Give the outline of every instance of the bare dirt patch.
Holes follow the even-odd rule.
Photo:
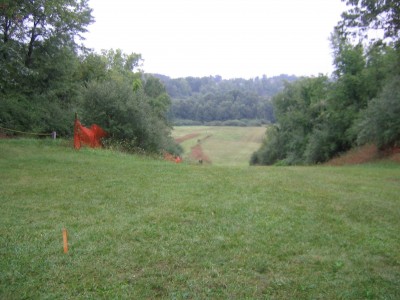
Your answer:
[[[349,151],[338,157],[334,158],[327,163],[329,165],[338,165],[336,166],[345,165],[360,164],[364,163],[369,162],[378,158],[378,150],[376,146],[374,145],[366,145]]]
[[[205,163],[210,164],[211,162],[210,158],[205,154],[202,148],[201,143],[207,139],[211,137],[211,135],[208,135],[202,139],[198,139],[196,145],[192,147],[189,155],[189,159],[200,163]],[[193,139],[199,136],[201,134],[199,133],[190,133],[192,134],[188,134],[181,137],[175,138],[176,143],[181,143],[188,140]]]
[[[208,156],[204,153],[202,147],[200,143],[198,143],[198,144],[192,147],[191,150],[189,157],[194,160],[203,163],[211,163],[211,161]]]
[[[366,146],[359,147],[351,150],[338,157],[334,158],[327,163],[327,165],[332,165],[336,166],[345,165],[350,165],[367,163],[381,159],[388,159],[392,161],[399,162],[400,164],[400,148],[396,147],[397,148],[392,148],[384,151],[380,151],[375,145],[364,145]]]
[[[394,147],[384,152],[384,155],[390,159],[390,160],[395,162],[400,163],[400,147]]]

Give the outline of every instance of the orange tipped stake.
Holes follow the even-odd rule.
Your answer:
[[[67,235],[67,231],[64,227],[63,229],[63,241],[64,249],[64,253],[67,253],[68,251],[68,242]]]

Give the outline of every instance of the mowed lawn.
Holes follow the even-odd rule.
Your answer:
[[[191,148],[197,144],[200,143],[205,155],[210,159],[212,165],[225,166],[248,166],[252,153],[260,148],[262,141],[265,136],[266,127],[236,127],[214,126],[175,126],[173,132],[173,137],[178,138],[193,135],[194,137],[188,139],[181,143],[184,150],[184,159],[190,159]]]
[[[344,167],[225,167],[176,163],[100,150],[83,149],[75,152],[67,142],[44,140],[3,140],[0,145],[0,299],[331,299],[400,299],[400,166],[389,162]],[[68,230],[69,253],[63,254],[62,231],[64,227]]]

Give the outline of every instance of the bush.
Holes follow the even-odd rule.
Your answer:
[[[312,133],[309,138],[308,144],[307,144],[304,156],[305,156],[305,162],[309,164],[321,163],[326,161],[330,159],[333,155],[335,150],[335,143],[330,134],[329,129],[315,129]]]
[[[278,128],[274,126],[272,126],[267,129],[266,134],[266,138],[263,143],[259,150],[252,154],[250,161],[250,165],[272,165],[285,158],[286,152],[285,153],[284,141],[282,136]]]
[[[83,92],[84,100],[83,118],[86,124],[96,123],[105,129],[110,135],[110,141],[106,142],[111,146],[121,148],[129,152],[161,152],[167,148],[170,148],[173,141],[171,135],[171,129],[164,119],[160,118],[159,113],[159,109],[152,106],[152,99],[144,93],[143,89],[133,90],[129,81],[119,78],[119,80],[113,79],[102,82],[90,82]]]
[[[400,76],[395,77],[386,84],[378,97],[370,101],[367,108],[362,112],[359,120],[355,125],[358,130],[357,141],[360,144],[365,144],[371,142],[376,144],[381,149],[399,145],[400,141]]]

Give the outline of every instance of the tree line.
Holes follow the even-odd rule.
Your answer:
[[[173,153],[181,151],[171,137],[172,120],[205,124],[249,124],[249,119],[271,124],[262,146],[251,158],[252,164],[294,164],[322,162],[357,145],[374,142],[382,149],[399,145],[400,135],[400,9],[397,1],[348,0],[349,10],[345,12],[331,37],[335,69],[332,77],[323,76],[303,78],[285,75],[269,78],[223,80],[220,76],[198,78],[192,77],[173,79],[166,76],[144,74],[141,70],[142,56],[135,53],[128,54],[112,49],[96,53],[84,47],[81,36],[94,20],[87,0],[3,0],[0,5],[0,126],[16,130],[43,133],[55,131],[62,136],[72,136],[75,111],[79,115],[83,124],[97,123],[110,133],[107,145],[133,151],[160,152],[166,150]],[[370,32],[383,33],[382,38],[368,39]]]
[[[105,142],[111,146],[131,151],[159,152],[165,150],[172,152],[180,152],[171,136],[171,127],[167,115],[171,101],[162,83],[157,78],[144,74],[140,70],[142,59],[140,54],[126,54],[119,50],[105,50],[98,54],[85,48],[80,35],[87,31],[87,26],[93,22],[92,11],[88,4],[88,0],[3,0],[0,5],[0,127],[27,132],[45,133],[56,131],[59,136],[72,136],[75,111],[77,112],[83,124],[97,123],[109,133],[109,139]]]
[[[330,40],[334,54],[334,63],[335,69],[332,78],[321,76],[301,79],[285,86],[284,90],[272,99],[277,123],[269,128],[262,146],[251,158],[251,164],[282,164],[286,165],[323,162],[358,145],[369,143],[375,144],[382,150],[400,145],[400,39],[399,35],[400,25],[400,7],[397,1],[355,1],[346,1],[352,7],[342,14],[342,19],[335,28]],[[368,39],[370,34],[383,33],[382,38]]]
[[[163,75],[157,74],[153,74],[162,81],[166,88],[167,92],[172,99],[172,103],[169,115],[170,119],[177,125],[191,125],[195,124],[216,125],[259,125],[267,123],[271,123],[275,122],[271,98],[284,88],[284,82],[293,82],[298,78],[293,75],[282,75],[269,78],[265,76],[248,79],[237,78],[235,79],[224,79],[220,76],[198,77],[189,77],[173,79]]]

